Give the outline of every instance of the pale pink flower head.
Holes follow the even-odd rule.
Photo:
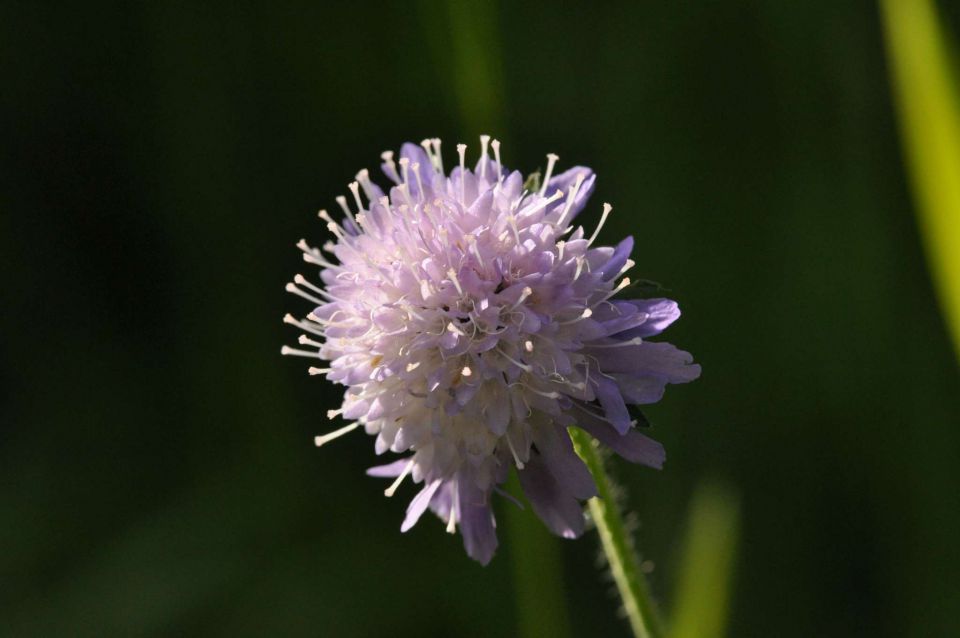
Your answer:
[[[479,163],[467,169],[465,145],[457,145],[459,163],[446,175],[438,139],[403,145],[399,159],[384,152],[382,168],[392,185],[386,194],[363,169],[349,186],[352,198],[337,198],[345,217],[338,223],[325,210],[319,213],[333,237],[320,250],[300,241],[306,263],[319,267],[319,282],[297,275],[288,290],[312,302],[312,311],[302,320],[287,316],[285,321],[301,328],[300,348],[284,348],[283,352],[330,362],[308,370],[346,387],[342,407],[329,413],[351,423],[315,440],[318,446],[359,427],[375,438],[375,452],[401,454],[401,459],[369,470],[370,475],[396,478],[386,492],[390,497],[408,476],[421,487],[410,503],[401,530],[410,529],[429,507],[445,522],[450,533],[459,527],[469,556],[488,563],[497,545],[491,496],[514,466],[533,509],[554,533],[576,538],[585,528],[581,501],[596,494],[593,479],[573,449],[567,427],[580,427],[627,460],[659,468],[664,460],[663,446],[639,432],[628,406],[658,401],[667,383],[684,383],[699,377],[700,369],[689,354],[667,343],[649,341],[680,316],[677,304],[667,299],[620,299],[630,285],[632,237],[613,247],[595,245],[597,236],[612,207],[604,203],[601,221],[589,237],[574,222],[594,190],[595,174],[579,165],[554,176],[557,156],[548,154],[544,180],[529,180],[502,167],[499,144],[483,135]]]

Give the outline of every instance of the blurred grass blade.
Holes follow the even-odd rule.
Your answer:
[[[701,485],[695,493],[690,506],[687,534],[675,601],[671,638],[720,638],[725,632],[739,529],[739,506],[737,497],[731,490],[717,483],[707,483]]]
[[[571,635],[568,610],[562,585],[564,578],[560,553],[560,540],[550,534],[528,506],[524,511],[507,503],[505,509],[501,507],[514,579],[514,595],[517,617],[517,630],[515,635],[519,638],[535,638],[548,635],[552,638],[567,638]],[[522,491],[516,473],[512,473],[506,487],[508,492],[520,495]]]
[[[945,35],[932,0],[880,0],[894,91],[900,118],[900,127],[922,235],[936,289],[958,356],[960,356],[960,104],[949,58]]]

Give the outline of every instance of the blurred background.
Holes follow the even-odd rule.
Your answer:
[[[311,438],[332,428],[324,413],[339,404],[340,390],[306,374],[303,360],[279,357],[280,346],[297,338],[282,314],[306,309],[283,285],[305,267],[294,242],[326,236],[314,212],[333,203],[359,168],[377,169],[380,151],[431,136],[442,136],[449,161],[459,140],[476,153],[481,132],[503,139],[505,165],[532,172],[554,151],[563,166],[590,164],[600,176],[584,225],[593,228],[604,200],[616,207],[600,239],[635,235],[636,274],[662,283],[686,313],[667,335],[704,365],[700,381],[674,388],[647,413],[669,456],[663,472],[615,463],[655,595],[669,615],[676,606],[691,501],[701,485],[721,483],[739,499],[739,540],[728,583],[730,636],[960,636],[960,374],[924,254],[898,129],[880,9],[873,2],[531,3],[231,3],[205,6],[99,2],[62,4],[7,1],[0,5],[0,276],[0,636],[510,636],[539,618],[559,636],[629,635],[609,580],[598,566],[596,534],[571,542],[550,538],[529,512],[502,515],[500,552],[488,568],[477,566],[432,517],[405,535],[398,531],[412,486],[385,500],[383,482],[363,475],[375,460],[371,439],[356,433],[318,451]],[[947,30],[960,33],[960,4],[939,3]]]

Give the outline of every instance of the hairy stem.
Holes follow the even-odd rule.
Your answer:
[[[621,512],[616,502],[613,484],[606,472],[603,460],[592,437],[578,428],[571,428],[570,433],[576,450],[589,469],[597,486],[598,496],[590,499],[588,505],[601,539],[602,545],[633,632],[637,638],[660,638],[663,634],[660,620],[650,596],[648,585],[643,575]]]

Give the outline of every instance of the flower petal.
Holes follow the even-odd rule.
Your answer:
[[[490,561],[498,545],[495,529],[495,523],[493,513],[489,503],[489,495],[478,488],[471,481],[462,479],[457,480],[458,490],[458,516],[465,549],[469,556],[484,565]]]
[[[575,497],[563,490],[541,456],[534,453],[524,468],[518,474],[522,488],[536,514],[540,517],[552,532],[565,538],[575,538],[582,534],[584,527],[584,519],[582,505]]]
[[[536,428],[534,434],[534,441],[546,465],[563,491],[567,492],[578,499],[584,500],[595,496],[597,492],[593,478],[586,466],[575,452],[569,435],[563,426],[550,425],[545,427]]]
[[[411,501],[407,509],[405,518],[401,527],[401,532],[407,532],[417,523],[419,519],[429,506],[434,495],[442,482],[441,480],[434,480],[426,485]]]
[[[623,435],[617,433],[610,424],[591,416],[580,414],[577,418],[577,426],[586,431],[627,461],[644,465],[661,470],[666,458],[665,451],[662,444],[632,428]]]
[[[681,313],[677,303],[673,300],[662,298],[655,299],[638,299],[629,301],[641,311],[648,314],[648,319],[641,325],[631,330],[621,333],[620,337],[626,339],[637,337],[645,338],[659,334],[680,317]]]

